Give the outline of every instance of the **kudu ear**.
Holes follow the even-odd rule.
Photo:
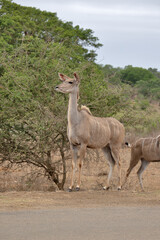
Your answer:
[[[64,81],[69,80],[71,79],[67,76],[63,74],[59,73],[58,74],[58,75],[61,81]]]
[[[74,76],[77,83],[80,83],[80,79],[78,75],[76,74],[78,73],[74,73]]]

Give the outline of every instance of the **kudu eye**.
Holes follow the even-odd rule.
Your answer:
[[[74,83],[70,81],[70,82],[67,83],[72,84]]]

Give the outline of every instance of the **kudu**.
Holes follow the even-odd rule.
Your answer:
[[[140,184],[142,191],[144,191],[142,179],[142,175],[144,171],[151,161],[152,162],[159,162],[160,160],[160,135],[155,138],[151,137],[147,138],[142,138],[138,139],[135,143],[131,145],[131,156],[130,165],[127,171],[124,183],[123,182],[123,186],[126,182],[128,177],[132,170],[137,164],[139,161],[140,159],[141,161],[141,165],[137,173]]]
[[[60,85],[56,86],[55,90],[62,93],[69,93],[68,118],[68,127],[67,132],[70,144],[71,153],[72,157],[72,165],[71,184],[68,191],[72,191],[74,183],[75,167],[76,166],[78,149],[79,147],[79,166],[78,183],[76,188],[77,192],[80,188],[81,176],[82,161],[85,156],[86,148],[90,148],[95,149],[101,148],[104,154],[108,160],[110,166],[110,170],[108,176],[107,185],[103,188],[107,190],[110,186],[109,184],[112,174],[113,168],[116,162],[118,168],[119,182],[118,189],[122,188],[121,187],[121,177],[120,158],[119,154],[121,146],[124,140],[125,132],[123,125],[117,120],[111,117],[107,118],[94,117],[88,108],[83,105],[79,111],[77,105],[79,94],[79,88],[80,80],[77,74],[75,72],[73,80],[67,76],[63,74],[59,74],[60,79],[62,82]]]

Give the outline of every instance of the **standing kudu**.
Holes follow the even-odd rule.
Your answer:
[[[151,138],[141,138],[136,141],[132,146],[131,144],[131,156],[130,165],[127,171],[124,183],[123,182],[123,186],[126,182],[128,177],[132,170],[137,164],[141,159],[141,165],[137,173],[140,184],[142,191],[144,191],[143,187],[142,176],[143,173],[146,168],[149,164],[151,162],[160,162],[160,135],[155,138],[149,137]]]
[[[83,105],[79,111],[77,108],[77,104],[79,93],[79,88],[80,80],[77,74],[75,72],[73,80],[67,76],[63,74],[59,74],[60,80],[63,82],[55,88],[56,91],[69,94],[68,117],[68,130],[67,130],[70,146],[72,157],[72,165],[71,184],[68,191],[72,191],[74,183],[75,168],[77,159],[78,147],[80,152],[79,157],[79,167],[78,184],[76,188],[77,192],[80,188],[81,176],[82,160],[85,158],[86,148],[90,148],[95,149],[101,148],[103,150],[104,154],[108,160],[110,167],[110,171],[108,176],[107,185],[103,188],[107,190],[110,186],[109,184],[113,169],[116,163],[118,167],[119,178],[119,182],[118,189],[122,188],[121,187],[121,177],[120,158],[119,154],[121,146],[124,140],[125,132],[123,125],[117,120],[113,118],[105,118],[95,117],[91,114],[89,109]]]

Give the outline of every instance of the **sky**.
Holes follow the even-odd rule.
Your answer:
[[[160,69],[160,0],[12,0],[16,3],[25,6],[35,7],[39,9],[57,13],[58,18],[64,21],[69,21],[73,22],[73,26],[79,25],[80,27],[85,29],[88,28],[93,30],[95,36],[99,38],[99,42],[104,46],[96,51],[98,55],[96,63],[105,65],[109,64],[115,67],[123,67],[130,65],[137,67],[149,68],[150,67]]]

